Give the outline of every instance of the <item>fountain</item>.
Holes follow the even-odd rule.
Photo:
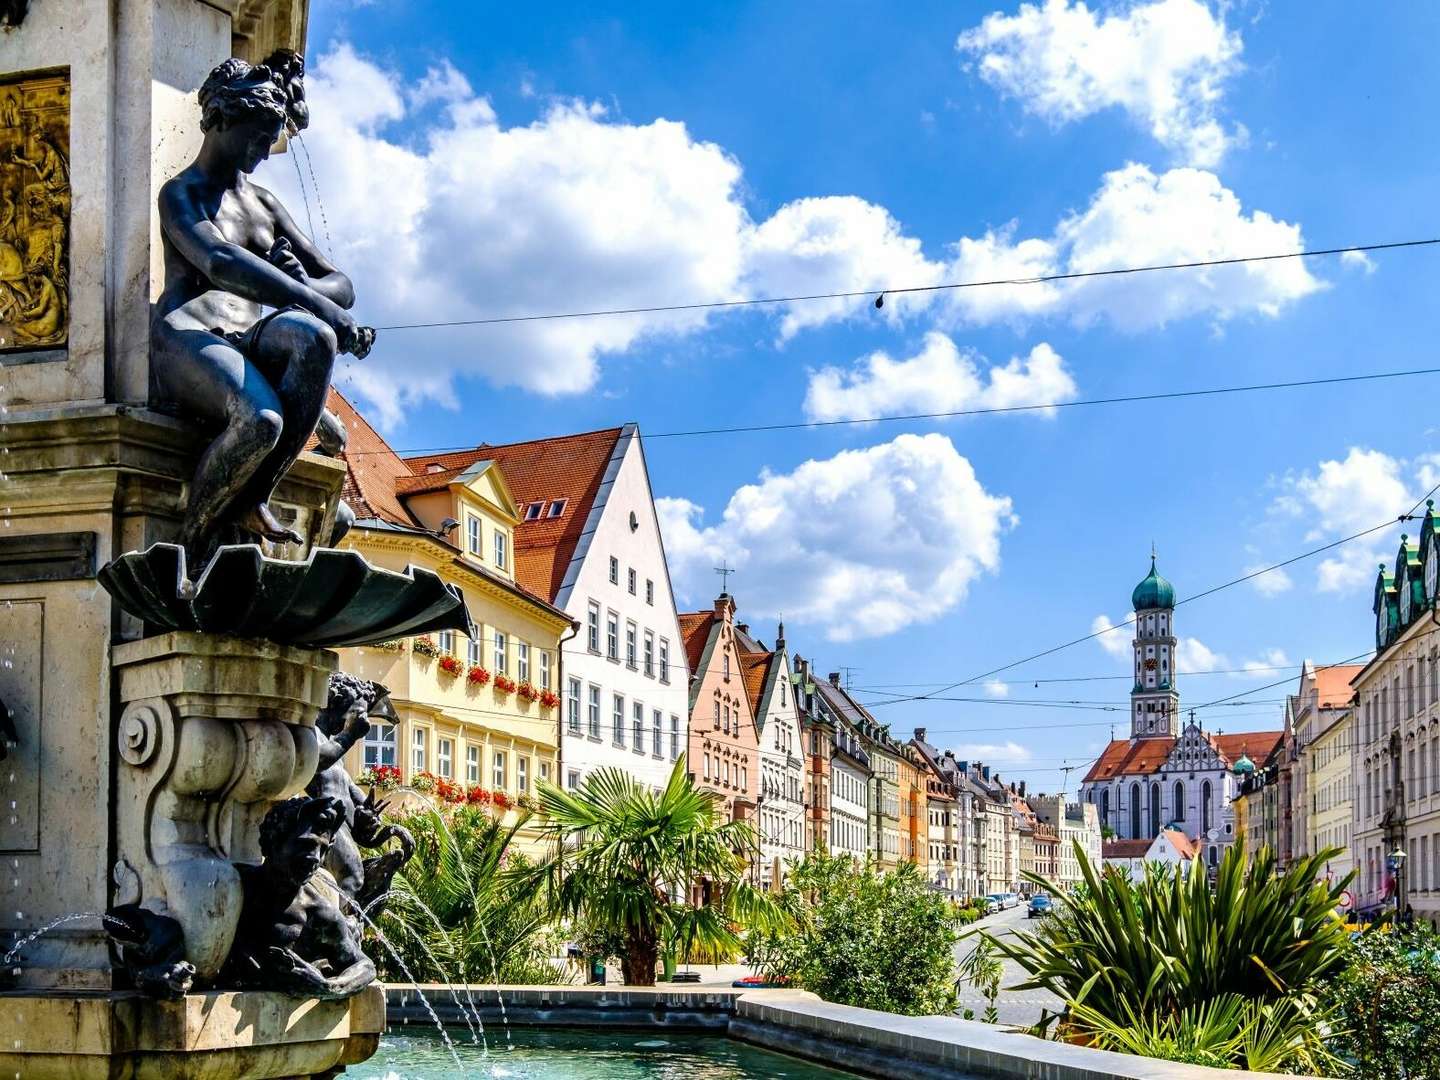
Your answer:
[[[346,776],[340,758],[384,704],[384,689],[335,673],[337,648],[441,629],[472,630],[460,593],[427,571],[387,572],[332,546],[354,518],[342,499],[344,433],[322,409],[336,357],[367,355],[375,335],[351,316],[351,282],[247,175],[274,149],[289,150],[310,118],[302,79],[307,0],[43,0],[0,34],[0,360],[4,396],[0,478],[0,736],[2,740],[0,848],[0,1077],[204,1076],[250,1078],[327,1076],[374,1053],[386,1005],[365,947],[363,909],[380,903],[413,845]]]

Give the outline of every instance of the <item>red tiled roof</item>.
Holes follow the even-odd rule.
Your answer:
[[[1102,841],[1102,859],[1141,858],[1147,853],[1152,841],[1141,839],[1116,839]]]
[[[1349,682],[1363,669],[1364,665],[1335,665],[1315,669],[1318,708],[1344,708],[1354,695]]]
[[[1085,776],[1085,782],[1108,779],[1124,775],[1144,775],[1159,771],[1173,748],[1175,740],[1169,737],[1159,738],[1112,740]],[[1225,760],[1232,763],[1244,754],[1261,766],[1283,739],[1283,731],[1272,731],[1211,735],[1210,740]]]
[[[758,718],[761,698],[775,657],[773,652],[740,652],[739,656],[747,692],[753,712]]]
[[[678,614],[678,619],[682,638],[689,664],[690,673],[697,677],[703,674],[700,669],[701,659],[715,619],[714,611],[703,612]]]
[[[412,527],[417,524],[397,496],[396,480],[411,475],[411,470],[382,437],[342,394],[332,387],[327,398],[327,406],[341,421],[347,434],[347,447],[344,457],[347,469],[342,495],[360,519],[378,519],[394,524]]]
[[[1184,859],[1195,859],[1199,853],[1199,843],[1178,830],[1168,829],[1163,833]]]
[[[554,602],[578,544],[606,469],[623,429],[610,429],[501,445],[482,444],[473,450],[456,453],[426,455],[405,459],[416,478],[409,482],[415,491],[446,483],[477,460],[496,460],[518,503],[517,510],[522,519],[514,541],[516,579],[527,588]],[[538,501],[545,502],[540,519],[524,521],[524,507]],[[551,503],[563,500],[564,510],[556,517],[548,516]],[[431,464],[443,465],[445,473],[426,473]]]

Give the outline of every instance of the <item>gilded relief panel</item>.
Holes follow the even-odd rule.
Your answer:
[[[67,73],[30,76],[0,84],[0,350],[29,350],[64,347],[68,334],[68,248],[71,199],[69,169],[69,93]]]

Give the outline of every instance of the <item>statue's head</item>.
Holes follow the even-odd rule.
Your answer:
[[[374,716],[392,721],[396,716],[390,702],[388,689],[382,685],[345,672],[334,672],[329,679],[327,704],[317,716],[317,726],[325,735],[336,735],[359,716]]]
[[[320,868],[344,819],[343,807],[337,799],[327,797],[313,798],[297,796],[274,805],[262,821],[259,833],[259,846],[266,866],[290,881],[298,883],[305,881]]]
[[[214,68],[199,91],[198,98],[201,109],[201,127],[207,139],[222,142],[243,172],[253,172],[269,155],[270,150],[285,129],[289,115],[289,93],[269,68],[263,65],[252,65],[238,58],[230,58]]]

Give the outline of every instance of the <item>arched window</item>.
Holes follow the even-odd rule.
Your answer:
[[[1175,822],[1183,822],[1185,819],[1185,799],[1183,782],[1176,781],[1174,785],[1173,802],[1173,813],[1172,817]]]
[[[1137,781],[1131,784],[1130,796],[1131,800],[1130,813],[1130,839],[1141,838],[1141,789]]]
[[[1108,823],[1110,815],[1110,793],[1108,789],[1101,791],[1100,814],[1102,823]]]
[[[1208,833],[1212,826],[1212,813],[1211,798],[1212,786],[1210,781],[1206,780],[1202,785],[1201,796],[1201,805],[1202,831]]]
[[[1159,834],[1161,826],[1160,786],[1158,782],[1152,782],[1150,786],[1150,835],[1155,836]]]

